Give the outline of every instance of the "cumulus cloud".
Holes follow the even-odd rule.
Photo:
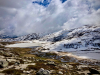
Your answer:
[[[66,21],[62,27],[62,28],[71,29],[71,27],[75,28],[85,25],[100,25],[100,8],[98,9],[94,7],[93,6],[93,1],[95,6],[97,5],[98,7],[98,4],[94,1],[92,0],[87,2],[84,0],[86,2],[81,2],[83,3],[82,7],[79,5],[78,6],[80,7],[76,7],[75,12],[76,10],[75,16],[77,17],[73,17]],[[100,2],[99,0],[97,1]],[[78,4],[82,4],[80,3],[79,3]],[[89,5],[92,4],[91,6]],[[87,6],[87,4],[88,4],[88,5]],[[80,8],[81,8],[81,9],[80,10]],[[74,12],[73,11],[73,13],[74,13]]]
[[[41,33],[45,34],[50,33],[63,29],[68,29],[80,27],[80,26],[88,24],[91,25],[95,24],[96,25],[100,25],[100,0],[64,0],[64,2],[63,2],[60,0],[48,0],[48,2],[51,2],[46,7],[38,3],[31,3],[35,1],[43,2],[45,0],[8,0],[0,0],[0,29],[2,33],[5,33],[15,35],[23,35],[31,33]],[[14,33],[11,33],[12,32]]]

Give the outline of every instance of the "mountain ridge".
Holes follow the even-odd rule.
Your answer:
[[[86,25],[82,27],[69,30],[62,30],[58,32],[48,35],[47,35],[39,40],[42,41],[47,41],[55,43],[53,44],[44,46],[45,48],[49,48],[51,50],[56,50],[61,51],[63,49],[64,50],[68,50],[68,49],[72,50],[70,49],[75,50],[73,49],[78,50],[82,50],[94,48],[100,48],[100,26],[90,26]]]
[[[39,39],[40,38],[38,34],[34,33],[33,33],[31,34],[30,34],[22,36],[15,38],[4,38],[6,39],[2,38],[1,37],[1,41],[11,42],[14,41],[23,41],[32,40]]]
[[[55,32],[51,34],[47,35],[41,37],[40,34],[34,33],[22,36],[18,37],[16,36],[9,38],[6,39],[5,37],[5,39],[3,38],[4,36],[7,37],[5,36],[9,37],[11,36],[6,35],[2,36],[1,34],[0,37],[3,37],[0,39],[3,39],[7,41],[19,41],[32,40],[47,41],[56,42],[64,40],[69,40],[73,38],[81,38],[84,40],[85,39],[86,38],[90,38],[85,36],[92,36],[92,38],[96,38],[94,37],[99,38],[100,34],[100,26],[94,26],[96,25],[88,26],[90,25],[86,25],[78,28],[77,28],[69,30],[66,29],[58,31],[59,32]],[[84,37],[84,39],[83,38],[81,37]]]

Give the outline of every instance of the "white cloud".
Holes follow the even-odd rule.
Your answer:
[[[52,0],[50,4],[46,7],[36,4],[37,3],[33,4],[32,5],[32,1],[36,1],[37,0],[8,0],[10,1],[4,0],[0,0],[0,30],[2,30],[9,27],[11,29],[7,29],[7,33],[8,32],[10,33],[12,30],[13,28],[13,34],[18,35],[22,35],[32,33],[34,32],[39,33],[48,33],[56,31],[62,29],[69,29],[77,27],[88,24],[100,24],[100,0],[67,0],[64,4],[63,2],[62,4],[60,0]],[[39,0],[37,1],[42,1],[43,0]]]
[[[74,28],[75,28],[85,25],[100,25],[100,9],[93,11],[92,14],[86,14],[85,16],[81,16],[76,18],[72,18],[65,23],[64,24],[63,28],[70,29],[73,27]]]

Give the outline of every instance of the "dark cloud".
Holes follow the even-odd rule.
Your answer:
[[[22,0],[0,0],[0,7],[4,7],[15,8],[19,8],[23,5],[19,4],[24,1]]]

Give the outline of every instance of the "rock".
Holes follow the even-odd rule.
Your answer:
[[[59,71],[58,73],[63,75],[63,72]]]
[[[4,56],[0,56],[0,59],[4,59],[5,57]]]
[[[13,57],[11,56],[13,55],[8,52],[4,53],[3,52],[3,56],[8,57]]]
[[[16,61],[14,65],[17,66],[20,64],[20,61]]]
[[[74,67],[72,65],[68,65],[68,66],[70,69]]]
[[[28,62],[24,62],[24,64],[28,64]]]
[[[52,73],[56,73],[56,70],[50,70],[50,75]]]
[[[0,68],[3,68],[8,66],[8,62],[5,60],[1,60],[0,63]]]
[[[99,71],[95,70],[96,69],[89,68],[90,74],[100,74]]]
[[[81,73],[81,75],[86,75],[83,73]]]
[[[66,64],[60,64],[62,65],[58,65],[61,67],[66,69],[70,69],[69,68]]]
[[[23,71],[23,73],[28,74],[30,74],[30,71]]]
[[[56,66],[57,65],[53,62],[51,61],[46,64],[51,65],[52,65]]]
[[[50,75],[49,71],[48,70],[44,70],[42,67],[37,73],[36,75]]]

